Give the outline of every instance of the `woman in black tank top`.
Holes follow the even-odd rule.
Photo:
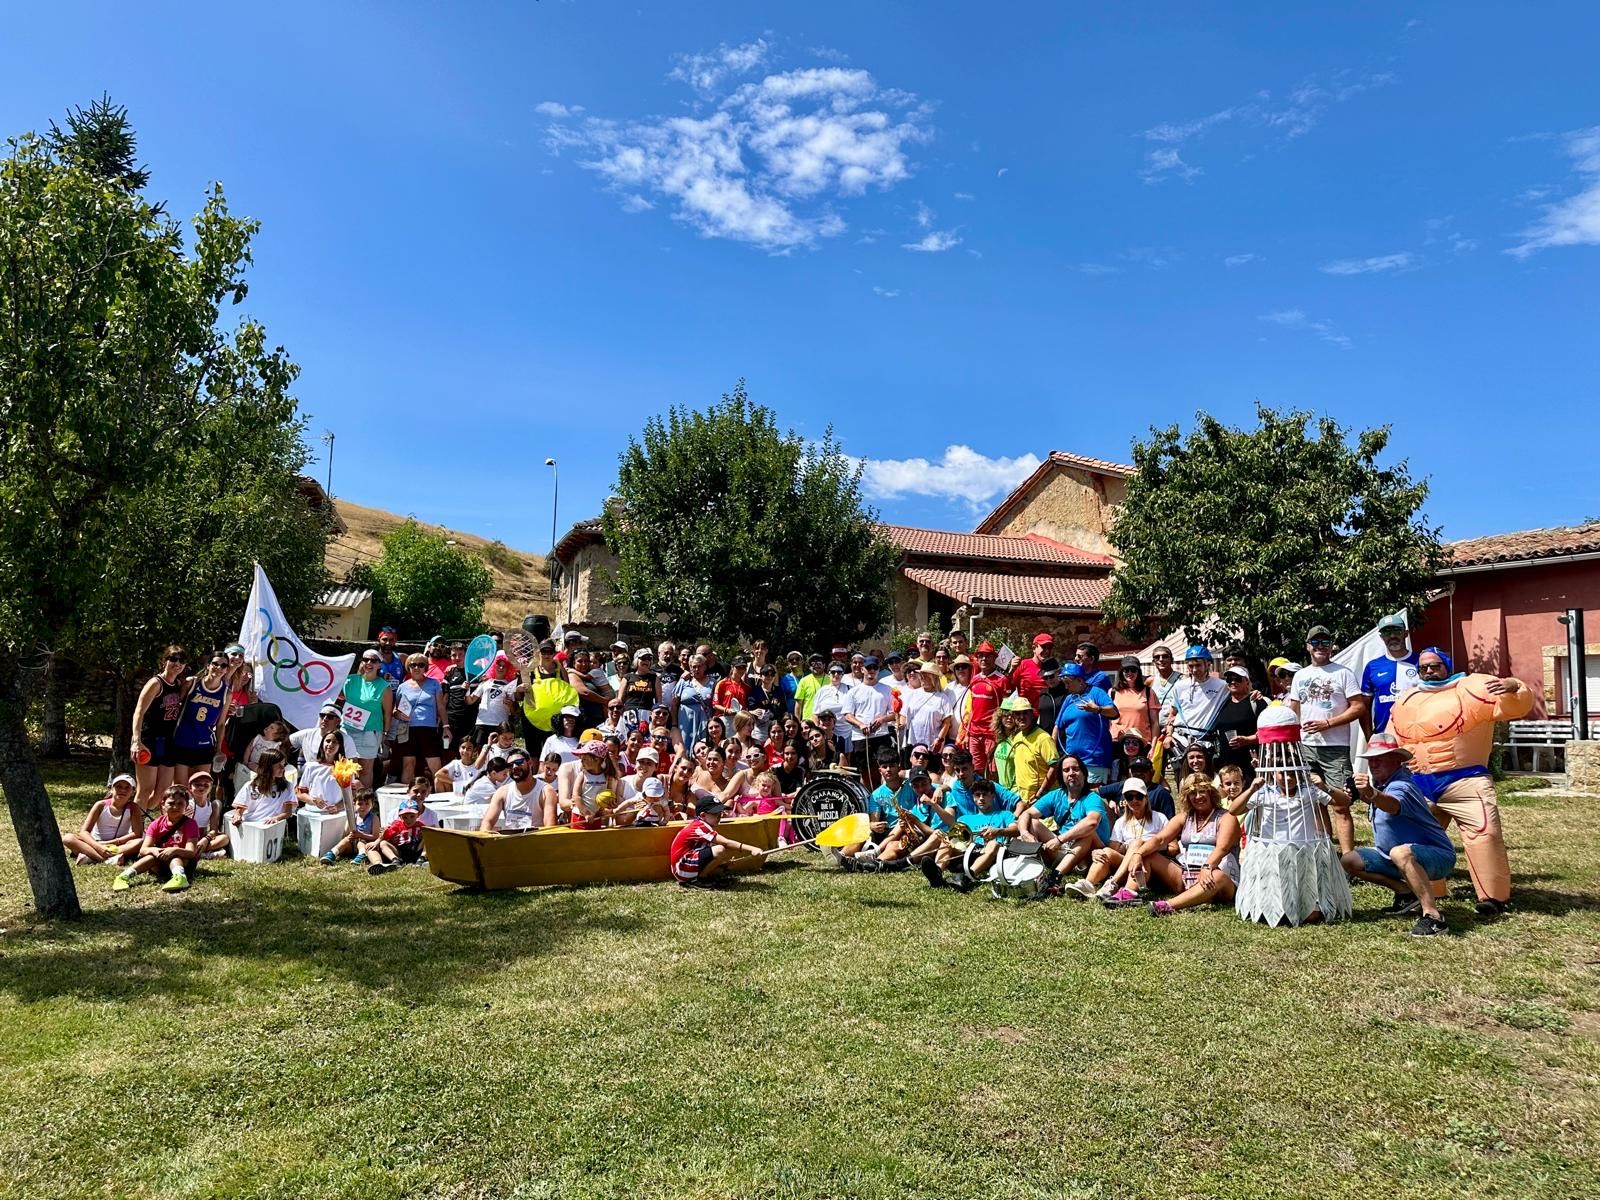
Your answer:
[[[163,654],[159,672],[144,685],[137,700],[132,721],[132,748],[138,782],[137,804],[147,812],[153,811],[159,798],[172,783],[178,759],[173,737],[193,678],[184,678],[188,657],[181,646],[171,644]]]

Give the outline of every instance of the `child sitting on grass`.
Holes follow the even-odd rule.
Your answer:
[[[134,801],[137,784],[132,776],[124,774],[114,778],[106,795],[91,807],[79,831],[63,834],[62,841],[67,852],[74,854],[77,866],[108,862],[119,863],[139,847],[144,831],[144,813]]]
[[[354,865],[364,865],[367,861],[370,847],[378,838],[377,822],[378,816],[375,805],[375,795],[371,788],[358,787],[354,794],[354,818],[353,827],[335,846],[322,855],[321,861],[330,865],[334,864],[341,858],[351,855]]]
[[[409,798],[401,802],[398,817],[384,829],[380,838],[368,847],[368,856],[373,860],[368,867],[369,874],[379,874],[403,864],[417,864],[426,861],[422,841],[421,806],[415,798]]]
[[[165,792],[161,814],[147,828],[138,849],[136,860],[113,880],[112,891],[125,891],[139,872],[148,872],[163,880],[162,891],[182,891],[190,886],[188,870],[197,858],[197,844],[201,836],[201,829],[187,814],[189,795],[185,785],[173,785]]]
[[[731,839],[717,831],[725,807],[716,796],[703,796],[695,801],[695,819],[676,834],[669,849],[669,872],[684,887],[704,886],[717,871],[726,869],[736,852],[742,855],[757,855],[761,852],[756,848]]]

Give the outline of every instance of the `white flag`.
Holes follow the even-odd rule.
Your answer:
[[[1332,661],[1352,670],[1359,684],[1368,663],[1387,655],[1387,648],[1376,626],[1363,636],[1333,656]],[[1351,725],[1351,753],[1359,756],[1365,749],[1367,740],[1358,725]],[[1408,610],[1400,609],[1400,617],[1408,620]]]
[[[350,672],[355,655],[324,657],[311,650],[295,634],[284,617],[269,580],[258,562],[254,568],[254,581],[238,638],[253,669],[259,699],[276,704],[292,727],[303,729],[316,726],[320,706],[336,700]]]

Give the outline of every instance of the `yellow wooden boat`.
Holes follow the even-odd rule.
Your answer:
[[[663,881],[669,879],[668,854],[673,837],[686,825],[680,822],[658,827],[579,830],[558,826],[521,833],[506,834],[424,827],[423,840],[431,872],[439,878],[465,886],[494,890],[540,885]],[[726,818],[718,828],[731,838],[762,849],[775,848],[781,814],[760,817]],[[731,864],[734,871],[756,870],[766,860],[748,856]]]

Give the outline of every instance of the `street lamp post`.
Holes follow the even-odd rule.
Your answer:
[[[551,543],[549,567],[550,575],[550,593],[552,601],[557,598],[556,574],[557,566],[555,555],[557,528],[557,514],[559,491],[559,478],[556,460],[552,457],[545,460],[545,465],[551,469],[553,478]]]

